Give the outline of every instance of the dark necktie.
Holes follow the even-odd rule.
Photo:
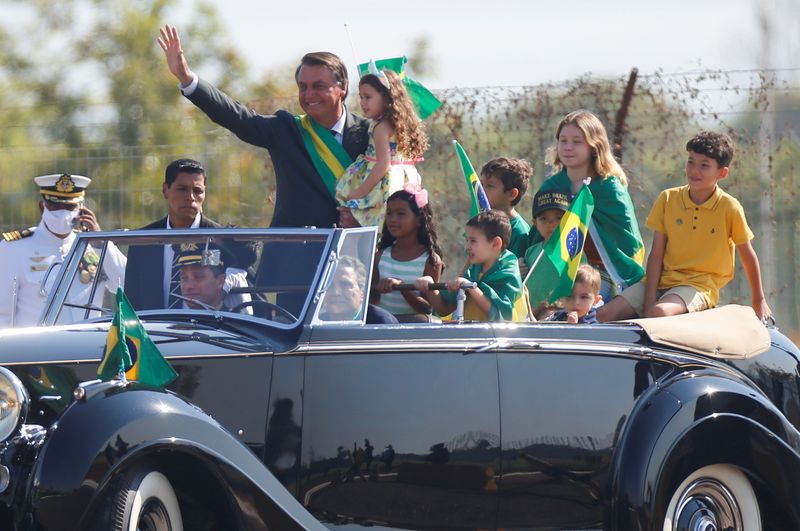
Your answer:
[[[168,300],[168,308],[172,309],[180,307],[181,300],[176,295],[181,295],[180,280],[180,268],[178,264],[180,253],[178,246],[172,245],[173,252],[173,256],[170,280]]]

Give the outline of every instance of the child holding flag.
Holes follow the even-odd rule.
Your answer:
[[[556,173],[543,183],[539,191],[558,190],[569,190],[571,195],[579,193],[587,176],[591,178],[589,189],[594,199],[594,207],[585,248],[587,260],[599,270],[603,281],[601,292],[604,300],[609,300],[619,291],[639,281],[644,274],[643,264],[645,251],[631,199],[628,193],[625,173],[613,157],[605,128],[600,120],[588,110],[577,110],[564,117],[557,126],[555,137],[555,144],[548,149],[547,160]],[[529,241],[534,244],[542,240],[541,234],[534,227],[531,231]]]
[[[357,221],[363,226],[380,225],[383,221],[386,201],[389,196],[402,188],[408,182],[420,184],[421,178],[415,166],[416,161],[420,160],[428,145],[428,140],[423,127],[401,78],[391,70],[378,70],[374,63],[370,63],[370,73],[361,77],[359,84],[360,105],[365,116],[373,120],[369,128],[369,142],[365,154],[360,156],[349,166],[336,185],[336,197],[341,204],[349,208]]]
[[[448,282],[448,291],[429,290],[429,285],[434,280],[429,276],[420,277],[415,282],[416,287],[426,298],[440,315],[451,314],[456,307],[456,295],[460,285],[466,282],[477,282],[476,288],[466,290],[466,301],[464,309],[464,319],[481,321],[524,320],[526,311],[522,288],[522,283],[516,256],[507,249],[511,234],[511,227],[508,218],[504,213],[494,210],[487,210],[470,219],[466,225],[467,250],[470,264],[463,276]]]
[[[534,316],[538,319],[544,318],[554,307],[549,301],[554,285],[552,280],[557,273],[552,268],[550,260],[540,260],[545,246],[558,227],[565,213],[569,210],[570,204],[569,196],[566,192],[558,190],[539,191],[534,197],[533,204],[533,216],[534,226],[543,239],[527,248],[524,257],[520,264],[521,274],[525,275],[525,284],[527,288]],[[536,270],[529,273],[530,268],[536,265]]]

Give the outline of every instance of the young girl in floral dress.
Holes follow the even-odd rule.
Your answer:
[[[336,189],[337,200],[344,206],[350,208],[353,215],[362,226],[377,226],[382,224],[388,197],[409,182],[421,185],[421,178],[415,166],[428,146],[427,136],[400,77],[391,70],[379,71],[372,64],[370,73],[361,78],[359,84],[360,105],[365,116],[373,121],[369,129],[369,143],[365,154],[358,157],[339,180]]]

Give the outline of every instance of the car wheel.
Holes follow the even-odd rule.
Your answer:
[[[717,464],[700,468],[688,476],[672,494],[665,515],[663,531],[696,531],[710,529],[729,529],[735,531],[758,531],[762,529],[758,501],[751,484],[746,475],[739,469],[732,465]]]
[[[111,522],[111,528],[115,531],[184,531],[180,509],[175,492],[170,482],[162,473],[148,466],[140,466],[133,469],[122,478],[116,492],[112,493]]]

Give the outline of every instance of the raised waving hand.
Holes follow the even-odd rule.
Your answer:
[[[190,84],[194,78],[194,74],[189,67],[181,46],[180,38],[177,28],[166,24],[160,31],[160,37],[156,40],[164,52],[170,72],[178,79],[182,86],[186,86]]]

